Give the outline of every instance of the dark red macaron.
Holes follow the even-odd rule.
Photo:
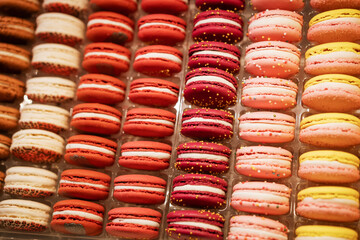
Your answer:
[[[102,10],[116,12],[128,15],[128,14],[133,13],[137,10],[137,1],[133,0],[90,0],[90,4],[95,11]]]
[[[166,229],[167,234],[172,238],[177,239],[204,239],[223,240],[223,230],[225,219],[221,214],[213,212],[206,210],[178,210],[171,212],[167,215],[167,221],[168,225]]]
[[[181,18],[172,15],[166,14],[150,14],[143,17],[139,19],[138,24],[138,36],[141,41],[151,44],[157,44],[174,45],[178,42],[184,41],[186,34],[186,22]]]
[[[108,212],[108,222],[106,226],[106,230],[108,234],[119,238],[132,239],[154,239],[158,238],[161,221],[162,214],[155,210],[147,208],[135,207],[122,207],[118,208],[114,208]]]
[[[172,82],[166,80],[153,78],[140,78],[132,81],[130,87],[129,98],[132,102],[145,105],[165,107],[175,104],[178,100],[179,86]]]
[[[131,42],[133,40],[134,28],[134,22],[129,18],[123,15],[117,13],[111,12],[97,12],[90,15],[88,19],[87,27],[86,36],[90,41],[97,42],[111,42],[119,44],[123,44],[127,42]]]
[[[195,0],[195,4],[200,10],[219,9],[229,10],[236,11],[244,9],[245,5],[245,1],[243,0]]]
[[[98,43],[92,43],[87,45],[84,50],[84,58],[82,64],[83,68],[87,71],[91,73],[98,73],[111,75],[115,76],[119,75],[124,72],[128,71],[130,62],[131,52],[126,48],[117,44],[111,43],[106,43],[100,42]]]
[[[121,112],[114,108],[106,105],[95,103],[82,103],[84,104],[79,104],[74,107],[72,113],[71,126],[72,126],[81,131],[92,133],[103,134],[114,134],[118,133],[120,129],[121,119],[122,115]]]
[[[70,169],[62,172],[58,192],[59,195],[64,196],[71,198],[78,198],[88,200],[103,200],[107,198],[109,193],[109,189],[111,180],[111,177],[107,174],[95,171],[82,169]]]
[[[183,174],[185,175],[180,175],[174,178],[173,183],[173,190],[171,194],[171,203],[181,206],[191,207],[210,208],[217,208],[221,207],[226,204],[226,200],[227,182],[223,179],[215,176],[203,174]]]
[[[141,3],[141,7],[145,12],[150,13],[164,13],[177,15],[184,12],[188,10],[188,1],[184,0],[165,0],[167,1],[159,0],[142,0]]]
[[[134,169],[147,170],[161,170],[166,169],[169,165],[169,161],[171,157],[171,153],[172,147],[167,144],[159,142],[147,141],[135,141],[131,142],[127,142],[121,146],[121,155],[118,162],[120,166]]]
[[[182,124],[181,133],[185,136],[190,137],[196,139],[202,139],[219,140],[228,139],[232,137],[233,133],[233,124],[234,116],[229,112],[223,110],[209,109],[203,108],[201,109],[189,109],[184,111],[182,117]]]
[[[56,203],[53,207],[53,215],[51,223],[51,228],[57,232],[67,234],[92,236],[99,235],[102,231],[104,212],[104,207],[101,205],[96,203],[80,200],[71,199],[69,200],[63,200]]]
[[[181,71],[182,65],[183,54],[177,49],[173,47],[162,45],[154,45],[143,47],[137,50],[135,54],[135,59],[133,65],[134,70],[144,74],[152,76],[167,77],[172,76],[172,75]]]
[[[240,59],[241,53],[238,47],[233,45],[220,42],[208,41],[196,43],[190,46],[189,51],[189,59],[188,66],[191,68],[210,67],[214,68],[218,68],[231,73],[237,73],[240,68]]]
[[[184,90],[184,98],[189,102],[195,105],[203,107],[218,108],[225,108],[236,103],[237,99],[237,88],[238,86],[237,81],[233,75],[220,69],[212,68],[198,68],[190,71],[186,74],[185,80],[186,82]]]
[[[230,11],[220,10],[208,10],[197,14],[194,19],[194,26],[192,36],[195,41],[217,41],[229,43],[236,43],[242,40],[243,36],[243,28],[242,30],[243,22],[241,16],[235,13]]]
[[[173,113],[166,110],[153,108],[133,108],[127,112],[126,120],[124,124],[123,129],[125,133],[130,134],[137,136],[148,137],[164,137],[173,135],[174,130],[176,115]]]
[[[159,204],[163,203],[165,199],[166,187],[166,182],[164,179],[154,176],[148,175],[144,175],[132,174],[130,175],[123,175],[119,176],[114,179],[114,196],[117,200],[128,203],[143,204]]]
[[[76,94],[78,99],[85,102],[93,102],[107,104],[115,104],[119,103],[123,101],[125,97],[125,92],[126,84],[119,79],[114,77],[102,74],[84,74],[80,79]]]
[[[229,167],[229,160],[231,152],[231,149],[221,144],[208,142],[189,142],[181,144],[177,147],[177,157],[175,167],[181,170],[193,173],[202,173],[219,174],[228,171]]]
[[[104,138],[96,136],[90,135],[74,135],[67,139],[66,152],[64,158],[67,162],[74,165],[91,167],[102,168],[109,166],[113,164],[115,160],[115,156],[117,149],[117,143],[111,140]]]

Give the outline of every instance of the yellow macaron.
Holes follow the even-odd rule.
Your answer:
[[[300,127],[301,129],[305,129],[312,126],[320,124],[335,123],[349,123],[358,126],[360,129],[360,119],[354,116],[349,114],[339,113],[322,113],[320,114],[315,114],[305,118],[300,122]]]
[[[330,186],[322,186],[318,187],[310,187],[300,191],[298,194],[298,201],[302,201],[306,198],[321,199],[345,199],[353,201],[358,203],[359,205],[359,192],[354,189],[346,187]]]
[[[337,10],[333,10],[320,13],[315,16],[311,19],[309,23],[309,27],[312,27],[313,25],[323,21],[340,18],[360,18],[360,11],[356,9],[335,9]]]
[[[301,226],[296,229],[296,234],[297,238],[295,238],[295,240],[304,237],[310,238],[311,237],[315,238],[316,237],[325,237],[342,239],[351,240],[357,240],[358,236],[357,232],[352,229],[343,227],[336,226],[316,225],[303,225],[305,226]]]
[[[323,74],[325,75],[320,75],[312,78],[307,81],[304,86],[304,88],[305,90],[310,87],[318,84],[331,82],[338,83],[343,83],[348,84],[359,87],[360,89],[360,79],[356,77],[348,75],[342,74]]]
[[[299,160],[300,164],[306,161],[320,161],[318,160],[324,161],[328,161],[330,162],[335,161],[339,162],[343,164],[347,164],[352,165],[358,168],[360,163],[360,159],[356,156],[353,154],[341,151],[327,150],[319,150],[315,151],[310,151],[303,154],[299,157]]]
[[[341,51],[342,52],[352,52],[356,54],[360,55],[360,45],[355,43],[349,42],[335,42],[331,43],[327,43],[318,45],[313,47],[306,51],[305,58],[307,59],[312,56],[322,54],[328,54]]]

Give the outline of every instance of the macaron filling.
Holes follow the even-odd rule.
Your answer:
[[[223,84],[228,86],[235,91],[236,91],[236,87],[230,82],[221,77],[208,75],[209,76],[197,76],[190,78],[186,81],[187,86],[188,85],[192,83],[195,83],[199,81],[206,81],[212,83],[218,83]]]
[[[176,222],[171,222],[172,225],[177,225],[190,226],[198,228],[207,229],[205,230],[210,229],[216,231],[222,232],[222,229],[220,227],[210,224],[199,222],[181,221],[174,221]]]
[[[105,119],[110,121],[114,121],[120,124],[120,119],[116,117],[104,114],[99,113],[87,112],[81,112],[73,115],[73,119],[80,118],[96,118]]]
[[[225,52],[209,50],[201,50],[203,51],[198,51],[193,53],[192,56],[193,58],[193,56],[202,55],[213,55],[223,57],[231,58],[237,61],[239,61],[240,60],[238,56]]]
[[[158,222],[144,219],[140,219],[126,218],[116,218],[111,221],[113,223],[121,223],[130,224],[143,225],[158,228],[160,227],[160,224]]]
[[[210,17],[210,18],[202,20],[197,21],[194,26],[194,28],[200,25],[205,24],[209,24],[213,23],[218,24],[228,24],[236,26],[240,28],[243,27],[238,22],[223,18],[219,17]]]
[[[228,127],[232,128],[232,124],[226,121],[219,120],[215,119],[210,119],[198,117],[192,117],[192,118],[185,120],[183,120],[183,124],[192,123],[201,123],[199,122],[208,123],[219,124],[224,125]]]
[[[289,238],[285,235],[277,234],[272,232],[267,229],[261,230],[263,229],[257,229],[254,225],[254,228],[239,227],[237,226],[231,226],[230,228],[230,232],[234,232],[234,234],[236,234],[235,232],[240,232],[241,234],[241,236],[258,236],[265,237],[269,239],[287,240]],[[333,240],[335,240],[334,238]]]
[[[117,185],[113,188],[116,190],[130,190],[147,191],[153,191],[161,193],[165,193],[165,188],[150,187],[136,186],[126,186],[122,185],[122,186]]]
[[[223,161],[227,162],[229,161],[228,157],[219,155],[212,154],[200,153],[183,153],[178,155],[178,158],[187,159],[205,159],[213,161]]]
[[[107,154],[113,156],[115,155],[115,152],[107,149],[105,148],[99,147],[92,145],[77,143],[68,143],[66,146],[66,150],[71,149],[82,149],[95,151]]]
[[[163,93],[167,93],[177,97],[178,96],[177,93],[176,93],[171,90],[167,88],[155,87],[137,87],[130,90],[133,91],[154,91]]]
[[[174,123],[170,121],[161,119],[144,119],[138,118],[134,118],[132,119],[128,119],[127,122],[148,122],[152,123],[168,125],[172,127],[174,127]]]
[[[83,83],[79,85],[78,89],[91,88],[99,89],[103,89],[105,90],[118,92],[122,94],[126,92],[122,89],[121,88],[110,85],[104,84],[93,84],[87,83]]]
[[[93,51],[85,53],[84,59],[85,58],[92,56],[98,56],[96,57],[100,56],[100,57],[102,56],[109,57],[121,60],[128,62],[130,62],[129,56],[128,58],[126,55],[116,54],[118,53],[104,52],[100,52]]]
[[[139,26],[139,30],[141,30],[143,28],[157,26],[164,26],[172,28],[175,28],[179,30],[184,33],[185,33],[185,29],[182,27],[180,27],[174,24],[165,23],[159,22],[155,22],[151,23],[146,23],[142,24]]]
[[[0,49],[0,55],[6,56],[9,57],[17,58],[28,63],[29,63],[30,60],[28,60],[30,59],[20,54],[17,54],[6,51],[1,51]]]
[[[60,185],[63,184],[73,184],[79,186],[79,185],[83,185],[95,188],[106,189],[104,190],[109,190],[109,186],[102,185],[100,184],[96,184],[87,182],[77,181],[72,181],[61,179],[60,181]]]
[[[194,185],[186,184],[188,185],[175,186],[173,190],[174,191],[193,191],[208,192],[225,196],[226,192],[218,188],[209,186],[199,185]]]
[[[55,211],[53,212],[53,216],[60,215],[62,215],[75,216],[84,218],[94,220],[94,221],[103,222],[103,218],[97,215],[90,213],[82,211],[72,210],[64,210],[60,211]]]
[[[149,157],[163,159],[170,159],[171,155],[171,154],[164,152],[146,151],[123,151],[122,154],[123,157]]]
[[[89,27],[96,24],[106,25],[110,25],[120,27],[125,29],[131,32],[133,32],[133,29],[129,26],[126,24],[119,22],[106,19],[92,19],[88,21],[87,27]]]
[[[163,59],[175,62],[179,64],[182,64],[182,59],[176,56],[176,55],[165,53],[151,52],[149,53],[139,54],[135,57],[135,61],[142,59],[148,59],[152,58],[157,59]]]

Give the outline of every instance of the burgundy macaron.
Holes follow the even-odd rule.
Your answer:
[[[117,200],[128,203],[143,204],[159,204],[163,203],[165,199],[166,185],[166,181],[163,179],[155,176],[147,175],[132,174],[130,175],[123,175],[119,176],[114,179],[114,196]]]
[[[74,107],[72,113],[71,126],[72,126],[81,131],[92,133],[103,134],[109,134],[107,135],[118,133],[120,129],[121,119],[122,115],[120,111],[112,107],[106,105],[95,103],[82,103],[84,104],[79,104]]]
[[[185,175],[180,175],[174,178],[173,183],[173,190],[171,194],[171,203],[182,206],[190,207],[211,208],[219,208],[226,204],[226,200],[227,182],[223,179],[215,176],[203,174],[183,174]]]
[[[222,9],[227,10],[236,11],[244,9],[245,5],[245,0],[195,0],[195,3],[198,8],[203,11],[205,10],[212,9]]]
[[[241,53],[238,47],[233,45],[220,42],[208,41],[196,43],[190,46],[189,51],[189,59],[188,66],[191,68],[210,67],[214,68],[218,68],[231,73],[237,73],[240,68],[240,59]]]
[[[176,115],[173,113],[166,110],[153,108],[133,108],[127,112],[126,120],[124,124],[123,129],[125,133],[130,134],[137,136],[148,137],[162,137],[171,136],[174,131],[175,121]]]
[[[172,147],[169,145],[164,143],[151,141],[135,141],[131,142],[127,142],[121,146],[121,155],[118,162],[120,166],[129,168],[133,169],[148,170],[154,170],[154,171],[166,169],[169,165],[171,154]]]
[[[59,195],[68,197],[73,198],[78,198],[88,200],[103,200],[107,198],[109,193],[109,189],[111,180],[111,177],[107,174],[95,171],[82,169],[70,169],[62,172],[58,192]]]
[[[123,44],[127,42],[131,42],[133,40],[134,28],[134,22],[129,18],[123,15],[117,13],[111,12],[97,12],[90,15],[88,19],[87,27],[86,36],[90,41],[97,42],[111,42],[119,44]]]
[[[83,68],[87,71],[91,73],[98,73],[116,76],[124,72],[128,71],[130,62],[131,52],[126,48],[117,44],[111,43],[97,42],[99,43],[92,43],[87,45],[84,50],[84,58],[82,64]]]
[[[189,102],[198,106],[204,107],[217,108],[225,108],[236,103],[237,97],[237,88],[238,86],[237,81],[233,75],[222,70],[213,68],[199,68],[189,71],[186,75],[185,80],[186,82],[184,90],[184,98]]]
[[[151,76],[168,77],[172,75],[181,71],[182,65],[183,54],[177,49],[173,47],[162,45],[154,45],[150,46],[146,46],[141,48],[136,51],[133,66],[134,70],[141,73]]]
[[[76,94],[78,99],[85,102],[91,102],[107,104],[115,104],[119,103],[123,101],[125,97],[125,90],[126,86],[124,82],[117,78],[110,76],[102,74],[84,74],[80,79]]]
[[[222,10],[207,10],[209,11],[200,12],[195,16],[194,21],[194,26],[192,36],[195,41],[217,41],[229,43],[236,43],[242,40],[243,36],[243,28],[242,30],[243,22],[241,16],[236,13],[230,11]]]
[[[209,109],[204,108],[200,109],[188,109],[183,112],[181,133],[185,136],[190,137],[196,139],[200,139],[221,140],[231,138],[233,134],[233,124],[234,116],[229,112],[223,110]]]
[[[166,80],[154,78],[140,78],[132,81],[130,87],[129,98],[132,102],[145,105],[165,107],[175,104],[178,100],[179,86],[172,82]]]
[[[181,144],[177,147],[177,157],[175,167],[181,170],[193,173],[204,173],[217,174],[226,172],[229,168],[229,160],[231,152],[231,149],[221,144],[208,142],[189,142]]]
[[[115,160],[115,156],[117,149],[117,142],[102,137],[91,135],[75,135],[67,139],[66,152],[64,158],[68,163],[73,165],[93,167],[99,168],[103,168],[109,166],[113,164]]]

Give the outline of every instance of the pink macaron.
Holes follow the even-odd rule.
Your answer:
[[[294,139],[295,127],[295,118],[289,115],[281,113],[273,112],[259,111],[257,112],[249,112],[244,114],[240,116],[239,129],[239,134],[240,138],[247,141],[263,143],[283,143],[292,141]]]
[[[299,14],[295,12],[284,10],[268,10],[258,13],[249,19],[248,36],[250,40],[254,42],[265,41],[275,41],[294,42],[298,42],[301,40],[302,34],[303,17]]]

